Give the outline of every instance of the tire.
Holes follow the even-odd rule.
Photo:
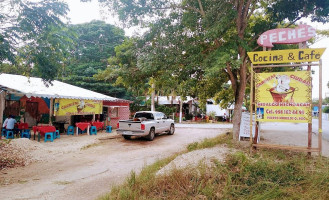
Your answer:
[[[129,140],[131,139],[131,136],[129,135],[123,135],[124,139]]]
[[[175,127],[174,124],[171,124],[170,128],[168,132],[168,135],[173,135],[175,131]]]
[[[153,141],[153,140],[155,136],[155,129],[153,128],[151,128],[149,133],[146,137],[147,140],[152,141]]]

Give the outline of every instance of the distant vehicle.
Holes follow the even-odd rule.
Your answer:
[[[154,138],[156,134],[161,134],[159,133],[167,132],[167,134],[172,135],[174,134],[175,130],[174,120],[171,119],[167,117],[164,113],[160,112],[150,111],[140,111],[138,112],[137,112],[132,120],[120,120],[118,124],[117,125],[117,133],[121,135],[126,139],[131,139],[132,136],[144,137],[148,140],[152,141]]]

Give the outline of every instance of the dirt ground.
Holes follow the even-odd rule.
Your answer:
[[[103,194],[110,191],[112,186],[123,182],[133,169],[137,174],[143,167],[154,162],[159,159],[169,156],[186,148],[187,144],[201,140],[207,137],[213,137],[226,132],[233,126],[229,124],[201,124],[191,125],[181,124],[176,126],[176,131],[174,135],[165,135],[157,136],[154,141],[147,141],[143,139],[124,140],[122,137],[118,137],[115,132],[110,134],[103,132],[95,136],[82,135],[78,136],[71,136],[61,135],[61,138],[52,142],[38,142],[33,140],[23,139],[18,139],[12,140],[13,145],[19,146],[22,152],[28,152],[27,157],[30,163],[26,166],[2,170],[0,172],[0,200],[7,200],[40,199],[55,200],[94,199]],[[263,123],[261,127],[261,143],[266,143],[303,146],[307,146],[307,125],[284,123]],[[322,155],[329,156],[329,142],[323,139],[323,148]],[[317,147],[317,135],[313,133],[313,147]],[[226,153],[225,147],[218,151]],[[187,160],[187,154],[180,159]],[[206,157],[202,152],[197,154]],[[193,160],[197,155],[193,154]],[[212,151],[212,155],[217,154]]]
[[[117,137],[114,133],[100,133],[96,136],[90,136],[86,135],[78,136],[61,136],[61,139],[56,140],[52,143],[38,142],[33,140],[21,139],[15,139],[14,142],[24,144],[23,147],[28,148],[31,159],[35,159],[29,165],[0,171],[0,200],[11,199],[55,199],[68,200],[77,199],[81,200],[88,199],[94,199],[103,194],[110,191],[111,186],[123,182],[132,170],[139,172],[144,166],[152,163],[159,159],[169,156],[184,149],[187,144],[201,140],[207,137],[214,137],[219,134],[226,132],[226,129],[210,128],[212,129],[194,128],[176,128],[175,135],[162,135],[157,137],[152,142],[141,139],[125,140],[121,137]]]

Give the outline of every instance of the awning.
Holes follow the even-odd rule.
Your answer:
[[[0,74],[0,88],[14,94],[21,95],[25,95],[29,98],[31,97],[54,98],[75,99],[98,100],[116,102],[130,102],[130,101],[113,97],[105,95],[89,90],[58,81],[54,80],[51,85],[46,86],[41,78],[30,77],[30,78],[24,76],[18,75],[6,74],[2,73],[4,74]]]

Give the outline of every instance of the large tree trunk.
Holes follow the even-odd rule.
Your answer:
[[[238,52],[242,63],[238,72],[236,70],[234,73],[229,63],[227,66],[227,72],[229,75],[232,85],[232,87],[235,93],[235,103],[233,121],[233,137],[235,140],[239,140],[240,124],[241,124],[242,108],[247,82],[247,63],[248,63],[246,51],[243,46],[239,43]],[[245,30],[248,24],[248,21],[255,8],[256,3],[254,3],[250,0],[234,0],[235,7],[237,12],[236,25],[238,36],[242,42],[244,40],[244,36]],[[250,6],[252,6],[251,8],[250,10]]]
[[[245,85],[240,85],[240,90],[235,92],[237,92],[237,94],[235,99],[235,103],[233,117],[233,138],[234,140],[238,140],[239,138],[240,126],[241,122],[242,110],[243,103],[245,92],[246,85],[244,84]]]

